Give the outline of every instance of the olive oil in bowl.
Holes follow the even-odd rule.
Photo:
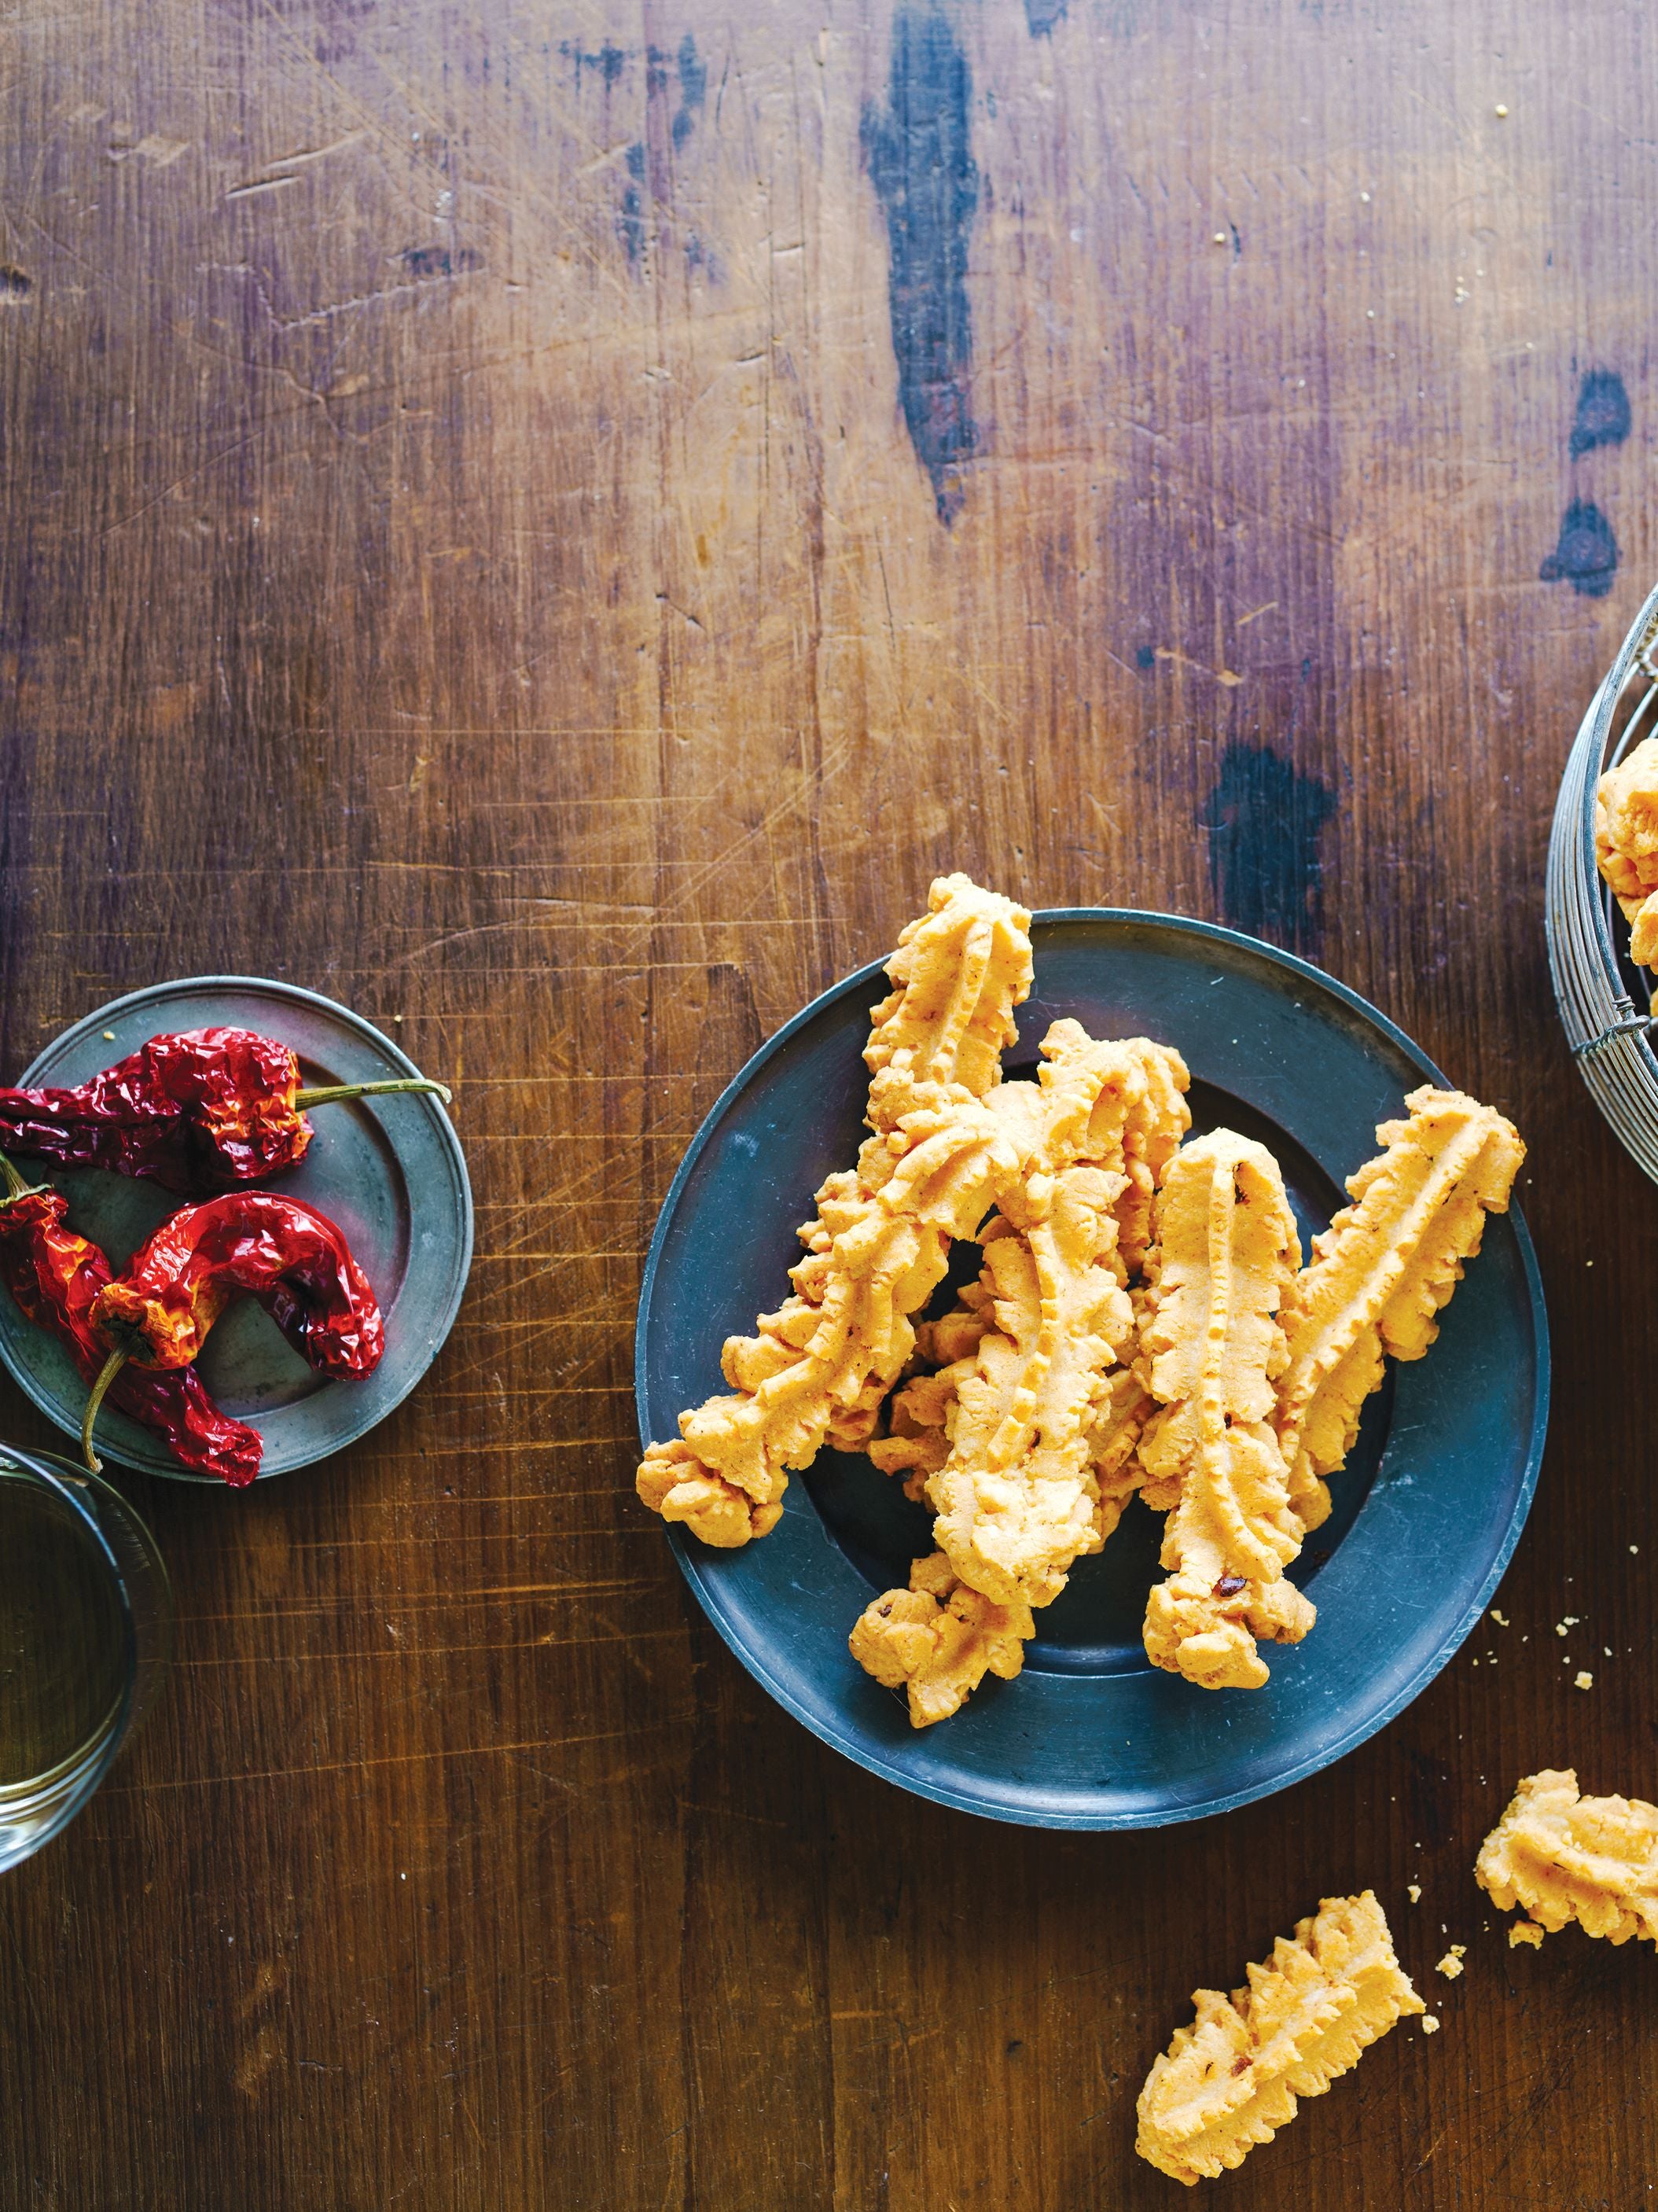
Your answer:
[[[48,1458],[0,1447],[0,1870],[26,1856],[64,1826],[96,1787],[155,1687],[164,1656],[169,1615],[165,1571],[144,1526],[115,1491]]]

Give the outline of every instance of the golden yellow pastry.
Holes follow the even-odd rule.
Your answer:
[[[1325,1477],[1342,1466],[1357,1433],[1363,1401],[1382,1379],[1384,1351],[1404,1361],[1422,1358],[1437,1333],[1436,1316],[1463,1276],[1463,1261],[1479,1252],[1487,1211],[1504,1212],[1526,1149],[1509,1121],[1464,1094],[1424,1086],[1407,1097],[1408,1119],[1382,1123],[1376,1135],[1384,1150],[1348,1180],[1351,1204],[1314,1240],[1312,1262],[1291,1285],[1282,1310],[1289,1356],[1278,1381],[1275,1425],[1291,1473],[1291,1501],[1305,1530],[1319,1526],[1330,1511]]]
[[[1029,1136],[1030,1107],[1017,1100],[1005,1115],[1012,1138],[985,1103],[1000,1085],[999,1051],[1013,1034],[1012,1010],[1029,989],[1029,914],[957,874],[934,882],[927,915],[906,927],[887,972],[895,989],[874,1011],[865,1058],[872,1070],[870,1128],[856,1168],[830,1176],[817,1194],[818,1215],[799,1232],[808,1255],[790,1272],[796,1291],[776,1313],[760,1316],[755,1337],[728,1339],[720,1364],[732,1391],[680,1415],[680,1438],[650,1446],[636,1474],[636,1491],[647,1504],[717,1547],[737,1547],[775,1525],[789,1470],[808,1466],[828,1437],[851,1446],[869,1438],[883,1401],[914,1350],[911,1316],[925,1304],[944,1274],[950,1239],[975,1231],[1000,1189],[1015,1185],[1029,1166],[1018,1141]],[[1099,1087],[1086,1084],[1050,1109],[1084,1127]]]
[[[1151,1660],[1204,1687],[1257,1687],[1268,1678],[1258,1642],[1300,1640],[1315,1616],[1284,1571],[1329,1504],[1322,1478],[1341,1463],[1387,1353],[1420,1358],[1491,1211],[1503,1209],[1524,1151],[1509,1122],[1463,1095],[1423,1088],[1378,1135],[1386,1150],[1359,1171],[1305,1273],[1281,1176],[1266,1149],[1224,1129],[1186,1147],[1187,1072],[1178,1053],[1144,1039],[1099,1043],[1068,1019],[1049,1028],[1038,1082],[1003,1083],[1000,1058],[1032,980],[1028,914],[954,874],[939,878],[887,965],[891,992],[871,1013],[868,1132],[854,1164],[823,1183],[784,1304],[722,1348],[727,1391],[681,1413],[677,1438],[650,1445],[635,1476],[641,1498],[712,1546],[737,1547],[775,1526],[790,1471],[808,1466],[823,1443],[863,1450],[934,1509],[938,1553],[866,1609],[851,1638],[853,1654],[881,1681],[906,1689],[917,1727],[955,1711],[987,1672],[1017,1674],[1039,1609],[1061,1591],[1077,1559],[1101,1547],[1137,1487],[1169,1518],[1144,1633]],[[1649,759],[1602,793],[1607,850],[1623,880],[1658,893],[1658,739]],[[957,1239],[984,1245],[983,1269],[948,1315],[920,1323]]]
[[[1595,841],[1597,864],[1631,925],[1631,956],[1640,965],[1658,963],[1658,738],[1649,738],[1636,746],[1624,760],[1603,775],[1596,790]]]
[[[914,1374],[889,1401],[887,1435],[873,1437],[865,1449],[871,1460],[884,1474],[903,1476],[904,1494],[914,1502],[924,1500],[926,1479],[942,1467],[950,1449],[946,1425],[958,1377],[952,1366]]]
[[[1000,1221],[986,1240],[983,1279],[994,1317],[955,1389],[948,1457],[926,1486],[936,1514],[935,1537],[959,1578],[998,1602],[1043,1606],[1059,1594],[1076,1559],[1100,1544],[1095,1510],[1099,1492],[1089,1444],[1108,1370],[1131,1326],[1131,1310],[1114,1267],[1117,1224],[1111,1210],[1124,1179],[1096,1166],[1075,1166],[1060,1174],[1046,1217],[1023,1231]]]
[[[1092,1108],[1082,1162],[1121,1176],[1121,1188],[1109,1204],[1116,1225],[1116,1266],[1125,1279],[1139,1273],[1145,1261],[1152,1200],[1191,1121],[1185,1097],[1190,1074],[1178,1052],[1141,1038],[1096,1048],[1078,1024],[1055,1023],[1044,1042],[1044,1054],[1083,1063],[1097,1053],[1106,1069],[1106,1080]],[[932,1372],[913,1376],[890,1401],[889,1434],[870,1442],[868,1454],[883,1472],[904,1475],[906,1495],[919,1499],[927,1477],[941,1469],[950,1449],[946,1431],[959,1382],[968,1374],[987,1324],[993,1289],[978,1283],[964,1287],[957,1308],[917,1329],[916,1355]],[[1092,1455],[1102,1498],[1095,1517],[1100,1540],[1109,1534],[1139,1479],[1134,1448],[1151,1404],[1142,1388],[1131,1384],[1126,1374],[1110,1377],[1093,1432]],[[999,1092],[995,1109],[1005,1114],[1021,1101],[1019,1085]]]
[[[867,1138],[854,1169],[830,1177],[818,1194],[819,1215],[799,1232],[810,1252],[792,1272],[796,1293],[777,1313],[760,1317],[756,1337],[727,1340],[721,1366],[734,1391],[680,1415],[680,1441],[650,1447],[635,1478],[642,1500],[712,1545],[733,1548],[774,1526],[789,1470],[808,1466],[827,1437],[852,1449],[870,1440],[884,1400],[913,1357],[914,1315],[943,1279],[950,1240],[972,1237],[993,1206],[1020,1226],[1042,1219],[1052,1200],[1054,1175],[1082,1158],[1121,1158],[1130,1140],[1150,1151],[1166,1111],[1161,1093],[1186,1074],[1179,1058],[1141,1040],[1099,1045],[1072,1020],[1049,1027],[1038,1083],[992,1086],[985,1097],[914,1069],[957,1066],[984,1080],[995,1067],[982,1048],[985,997],[973,996],[974,1018],[965,1025],[936,970],[944,954],[922,933],[910,939],[904,987],[878,1009]],[[941,922],[958,903],[976,908],[992,895],[955,890],[933,919]],[[942,942],[965,959],[975,939],[959,929]]]
[[[1619,1945],[1636,1936],[1658,1942],[1658,1805],[1620,1796],[1582,1797],[1576,1772],[1546,1769],[1521,1780],[1501,1820],[1483,1844],[1475,1866],[1476,1879],[1502,1910],[1521,1905],[1531,1918],[1509,1929],[1509,1942],[1540,1942],[1541,1934],[1527,1933],[1527,1926],[1555,1933],[1574,1919],[1590,1935]]]
[[[1117,1224],[1117,1251],[1128,1280],[1138,1279],[1145,1267],[1151,1230],[1154,1200],[1192,1120],[1185,1095],[1191,1081],[1185,1060],[1175,1048],[1136,1038],[1122,1048],[1125,1057],[1121,1073],[1107,1094],[1113,1103],[1110,1113],[1096,1109],[1087,1158],[1125,1174],[1127,1184],[1113,1206]]]
[[[920,1323],[917,1334],[918,1355],[933,1370],[940,1370],[973,1356],[990,1321],[978,1282],[963,1287],[957,1305],[935,1319]]]
[[[916,1503],[924,1501],[926,1479],[943,1466],[950,1449],[947,1427],[959,1379],[971,1370],[973,1357],[991,1320],[989,1295],[977,1280],[961,1288],[957,1304],[941,1316],[917,1325],[915,1357],[919,1367],[889,1401],[886,1434],[875,1436],[864,1449],[882,1473],[903,1476],[904,1494]]]
[[[927,1479],[943,1467],[950,1449],[947,1427],[960,1381],[973,1371],[974,1357],[988,1324],[993,1293],[978,1282],[963,1287],[959,1306],[917,1328],[917,1353],[929,1369],[911,1377],[889,1401],[889,1434],[869,1442],[866,1454],[884,1473],[903,1476],[905,1494],[917,1502],[925,1498]],[[1136,1340],[1132,1329],[1116,1351],[1120,1364],[1107,1373],[1087,1443],[1098,1492],[1094,1509],[1095,1530],[1101,1544],[1112,1534],[1144,1476],[1137,1449],[1144,1427],[1157,1406],[1132,1364]]]
[[[714,1398],[681,1416],[681,1438],[650,1448],[638,1471],[635,1486],[642,1500],[712,1545],[729,1549],[767,1533],[779,1517],[788,1469],[808,1465],[838,1420],[848,1443],[870,1434],[885,1393],[913,1352],[914,1333],[908,1316],[929,1298],[944,1273],[949,1240],[946,1228],[889,1207],[853,1174],[832,1176],[819,1194],[819,1214],[801,1233],[809,1254],[791,1273],[797,1291],[777,1313],[761,1316],[756,1336],[727,1340],[721,1366],[736,1395]]]
[[[1300,1529],[1290,1508],[1287,1470],[1268,1420],[1285,1349],[1276,1312],[1301,1256],[1295,1224],[1277,1163],[1263,1146],[1223,1128],[1189,1145],[1175,1158],[1157,1204],[1154,1285],[1142,1334],[1140,1369],[1158,1406],[1139,1443],[1147,1503],[1169,1509],[1161,1558],[1169,1579],[1151,1590],[1145,1615],[1145,1645],[1152,1662],[1206,1688],[1260,1687],[1269,1677],[1256,1640],[1299,1641],[1314,1622],[1314,1608],[1283,1574],[1300,1548]]]
[[[831,1176],[818,1194],[818,1215],[799,1232],[809,1251],[790,1273],[796,1291],[776,1313],[760,1316],[756,1336],[727,1339],[720,1364],[735,1395],[715,1397],[680,1416],[681,1440],[650,1447],[635,1484],[643,1500],[715,1546],[738,1545],[774,1526],[789,1470],[807,1467],[828,1437],[847,1449],[861,1447],[872,1434],[882,1403],[912,1357],[915,1340],[912,1319],[944,1278],[950,1241],[972,1235],[1000,1192],[1019,1187],[1030,1164],[988,1105],[965,1094],[924,1085],[919,1103],[861,1147],[858,1169]],[[1011,1119],[1022,1137],[1029,1117],[1023,1107]],[[1085,1120],[1085,1109],[1064,1099],[1072,1121]]]
[[[849,1638],[852,1654],[865,1671],[887,1687],[906,1689],[910,1720],[919,1729],[953,1715],[988,1672],[1011,1680],[1022,1668],[1024,1644],[1035,1632],[1029,1607],[1020,1603],[1004,1606],[959,1583],[946,1558],[942,1553],[913,1563],[909,1589],[888,1591],[868,1605]]]
[[[1267,2142],[1297,2111],[1297,2099],[1321,2094],[1400,2018],[1425,2009],[1396,1959],[1384,1914],[1372,1891],[1354,1897],[1324,1899],[1317,1914],[1299,1923],[1293,1940],[1278,1938],[1268,1963],[1247,1968],[1248,1986],[1230,1994],[1199,1989],[1194,2024],[1176,2031],[1169,2051],[1155,2061],[1139,2099],[1138,2151],[1160,2171],[1188,2185],[1238,2166],[1253,2147]]]
[[[889,1404],[889,1433],[869,1442],[866,1454],[884,1473],[903,1476],[905,1494],[918,1502],[925,1498],[926,1479],[943,1466],[950,1450],[947,1425],[961,1376],[972,1371],[972,1358],[988,1324],[991,1293],[978,1282],[963,1287],[959,1306],[917,1328],[917,1355],[926,1366],[896,1392]],[[1089,1447],[1099,1492],[1094,1517],[1102,1544],[1112,1533],[1144,1476],[1136,1449],[1146,1422],[1157,1407],[1133,1366],[1137,1340],[1133,1328],[1116,1352],[1120,1364],[1103,1377],[1103,1394],[1090,1433]]]
[[[1121,1364],[1105,1377],[1105,1389],[1088,1440],[1098,1492],[1096,1510],[1096,1527],[1102,1543],[1114,1532],[1127,1504],[1144,1480],[1144,1470],[1137,1450],[1146,1424],[1156,1411],[1156,1401],[1146,1389],[1134,1362],[1139,1337],[1132,1333],[1117,1353]]]
[[[891,1435],[870,1446],[878,1465],[908,1474],[910,1495],[921,1487],[936,1510],[935,1535],[960,1583],[998,1605],[1028,1613],[1059,1595],[1078,1556],[1097,1549],[1118,1517],[1133,1480],[1121,1475],[1103,1502],[1092,1449],[1096,1419],[1106,1409],[1108,1370],[1132,1322],[1118,1251],[1119,1205],[1133,1187],[1127,1161],[1154,1179],[1165,1167],[1188,1120],[1183,1093],[1189,1079],[1179,1055],[1145,1040],[1096,1044],[1072,1021],[1049,1030],[1039,1086],[1008,1086],[995,1103],[1013,1107],[1023,1090],[1031,1133],[1048,1124],[1045,1156],[1029,1137],[1026,1156],[1048,1161],[1002,1195],[1002,1213],[983,1234],[986,1266],[956,1310],[932,1327],[928,1348],[960,1354],[935,1376],[914,1379],[895,1401]],[[1084,1128],[1058,1103],[1084,1076],[1097,1086]],[[867,1611],[852,1644],[856,1656],[876,1650],[890,1672],[890,1644],[870,1643]],[[937,1700],[910,1700],[916,1726],[943,1716]],[[890,1599],[907,1627],[915,1609],[887,1592],[875,1613]]]
[[[1000,1054],[1017,1036],[1012,1010],[1026,1000],[1033,980],[1029,912],[957,872],[935,879],[930,888],[928,913],[906,926],[885,970],[894,989],[872,1012],[872,1032],[863,1056],[872,1076],[892,1065],[904,1066],[914,1082],[960,1085],[976,1097],[984,1097],[1001,1083]]]

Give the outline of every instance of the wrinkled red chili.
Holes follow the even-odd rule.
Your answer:
[[[384,1324],[374,1292],[337,1224],[298,1200],[263,1191],[224,1194],[174,1213],[134,1256],[123,1275],[100,1290],[89,1313],[90,1324],[111,1349],[87,1408],[82,1438],[87,1454],[103,1392],[132,1360],[151,1370],[176,1370],[195,1359],[216,1320],[237,1291],[249,1292],[269,1311],[291,1344],[313,1367],[336,1378],[361,1378],[378,1366],[384,1352]]]
[[[97,1245],[66,1227],[67,1203],[61,1194],[44,1187],[29,1188],[11,1162],[0,1154],[0,1280],[29,1321],[55,1337],[65,1347],[85,1381],[93,1382],[105,1364],[109,1346],[91,1322],[91,1309],[112,1277],[107,1257]],[[221,1411],[207,1392],[192,1364],[166,1370],[130,1367],[115,1377],[108,1395],[119,1410],[162,1438],[173,1459],[191,1472],[218,1476],[234,1487],[250,1483],[259,1471],[263,1446],[258,1431]]]
[[[197,1194],[246,1182],[293,1166],[304,1156],[314,1132],[304,1109],[326,1103],[411,1091],[429,1093],[449,1103],[446,1087],[422,1077],[302,1089],[298,1059],[284,1043],[242,1029],[218,1027],[156,1036],[110,1068],[75,1088],[0,1088],[0,1147],[66,1165],[92,1165],[153,1181],[182,1194]]]

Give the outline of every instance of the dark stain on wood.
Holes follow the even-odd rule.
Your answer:
[[[1622,444],[1630,434],[1632,419],[1630,401],[1623,379],[1614,370],[1597,369],[1586,373],[1582,380],[1570,443],[1570,456],[1575,460],[1597,447]]]
[[[699,55],[694,35],[688,31],[680,43],[676,62],[681,102],[675,113],[671,128],[673,144],[677,149],[683,147],[694,131],[695,118],[706,103],[708,68]]]
[[[1555,549],[1545,557],[1539,572],[1541,581],[1570,581],[1579,596],[1598,599],[1606,596],[1613,586],[1619,559],[1619,548],[1611,525],[1598,506],[1590,501],[1573,499],[1564,514]]]
[[[447,278],[455,275],[474,272],[483,265],[481,257],[475,250],[465,247],[451,248],[436,244],[404,249],[398,256],[410,276],[420,281]]]
[[[1304,950],[1316,945],[1322,933],[1321,838],[1336,803],[1328,786],[1266,746],[1232,739],[1224,751],[1219,775],[1199,817],[1199,826],[1208,832],[1211,883],[1224,920],[1235,927]]]
[[[635,142],[629,146],[624,156],[629,180],[623,191],[618,225],[629,264],[637,266],[642,258],[646,240],[646,229],[641,189],[646,175],[646,150],[642,142]]]
[[[864,154],[885,219],[890,250],[889,305],[901,404],[912,446],[932,484],[939,518],[949,524],[963,504],[962,465],[978,448],[971,404],[971,316],[966,283],[969,240],[979,197],[979,173],[971,150],[971,73],[951,25],[937,9],[904,7],[895,17],[886,112],[865,104],[860,129]]]
[[[606,40],[598,50],[585,50],[574,42],[566,40],[560,43],[559,52],[576,64],[578,84],[586,72],[597,75],[608,90],[619,81],[629,57],[628,51]]]
[[[1024,0],[1027,25],[1033,38],[1050,35],[1056,24],[1065,20],[1069,0]]]

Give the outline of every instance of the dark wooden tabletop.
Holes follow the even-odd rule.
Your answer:
[[[1658,1966],[1573,1932],[1511,1954],[1471,1875],[1476,1846],[1522,1772],[1575,1762],[1588,1789],[1658,1796],[1649,1404],[1658,1198],[1597,1120],[1553,1018],[1541,931],[1546,829],[1570,735],[1658,564],[1643,489],[1658,441],[1658,163],[1644,10],[1520,0],[995,0],[448,5],[446,0],[100,0],[6,13],[0,175],[1,1073],[113,994],[179,973],[268,972],[349,1001],[451,1080],[478,1204],[478,1252],[461,1321],[422,1389],[344,1457],[239,1496],[131,1478],[177,1582],[179,1655],[166,1701],[86,1815],[0,1889],[0,2202],[28,2212],[554,2209],[561,2212],[1108,2212],[1185,2201],[1133,2154],[1134,2094],[1201,1983],[1229,1984],[1322,1895],[1374,1884],[1443,2032],[1401,2029],[1217,2191],[1232,2209],[1643,2206],[1658,2176]],[[1555,1339],[1553,1436],[1534,1512],[1485,1632],[1385,1732],[1321,1777],[1232,1816],[1148,1835],[1059,1836],[998,1826],[915,1802],[832,1755],[765,1697],[704,1624],[632,1486],[631,1324],[644,1248],[675,1162],[729,1075],[807,997],[889,945],[936,872],[957,865],[1030,903],[1121,902],[1223,919],[1321,962],[1520,1124]],[[8,1382],[0,1434],[57,1441]],[[1469,1947],[1454,1988],[1432,1969],[1450,1939]]]

